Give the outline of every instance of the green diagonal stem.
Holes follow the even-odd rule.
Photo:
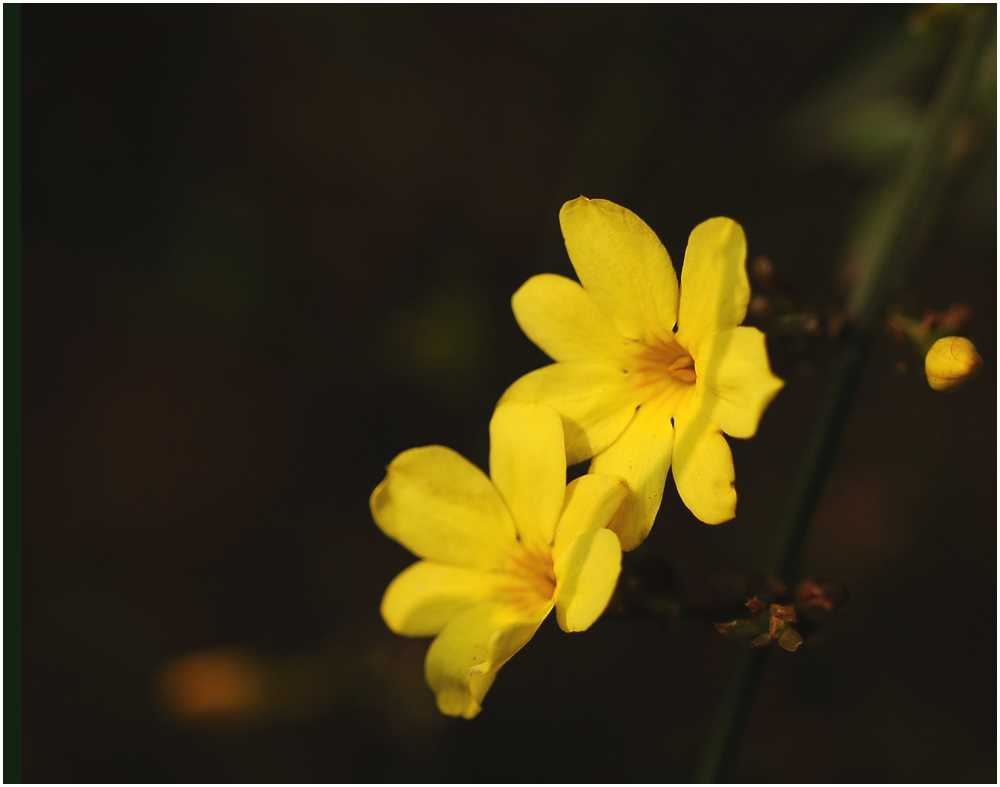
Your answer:
[[[939,88],[908,154],[880,233],[871,239],[863,275],[848,305],[847,319],[832,379],[780,525],[768,570],[790,583],[797,582],[801,549],[853,401],[873,335],[884,315],[890,287],[900,281],[927,201],[941,181],[952,131],[968,104],[981,58],[995,26],[995,6],[971,6]],[[735,760],[740,738],[771,649],[738,646],[725,686],[694,775],[694,782],[711,783],[726,779]]]

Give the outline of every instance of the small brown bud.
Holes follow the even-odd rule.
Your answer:
[[[774,305],[771,299],[764,295],[754,295],[749,304],[748,312],[751,318],[757,321],[764,321],[773,315],[775,311]]]
[[[754,615],[755,615],[765,609],[767,605],[755,596],[746,601],[746,605]]]
[[[773,285],[774,281],[774,267],[771,261],[765,255],[759,255],[753,259],[751,266],[751,275],[756,283],[765,287]]]
[[[818,607],[828,611],[833,611],[843,605],[849,596],[846,586],[838,580],[826,578],[814,579],[810,578],[802,581],[796,586],[794,594],[796,603],[803,609],[808,609]]]
[[[794,606],[788,605],[771,604],[769,634],[771,638],[774,638],[786,623],[792,623],[796,622],[796,618]]]

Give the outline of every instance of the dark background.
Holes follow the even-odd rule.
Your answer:
[[[559,206],[582,193],[629,206],[659,234],[679,269],[688,232],[708,216],[729,215],[744,225],[752,256],[766,253],[802,304],[821,309],[842,303],[854,228],[899,156],[839,155],[810,108],[859,63],[876,62],[868,81],[899,72],[878,58],[910,35],[915,12],[907,6],[631,7],[25,7],[23,13],[23,778],[28,781],[687,781],[735,646],[706,624],[651,624],[606,617],[585,634],[564,635],[552,619],[502,671],[475,721],[440,717],[421,673],[427,642],[392,636],[377,614],[383,588],[414,559],[373,525],[367,499],[394,455],[413,446],[442,443],[485,466],[488,417],[505,386],[546,359],[519,331],[508,306],[513,290],[536,272],[572,273],[558,229]],[[736,779],[767,781],[996,781],[996,670],[996,240],[995,69],[967,156],[950,181],[914,255],[904,290],[923,309],[968,303],[976,315],[967,328],[987,363],[980,379],[957,395],[935,394],[886,334],[877,341],[806,548],[804,572],[841,578],[853,594],[816,646],[774,654],[749,723]],[[788,381],[751,442],[732,441],[740,494],[739,517],[715,528],[697,522],[678,501],[671,480],[646,551],[670,562],[685,600],[709,601],[721,574],[760,565],[828,378],[827,347],[771,338],[773,368]],[[951,34],[947,19],[915,45],[917,67],[897,84],[918,110],[932,92]],[[890,137],[906,111],[874,125]]]

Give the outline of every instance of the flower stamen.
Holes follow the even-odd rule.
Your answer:
[[[690,356],[682,355],[667,367],[667,371],[676,378],[687,383],[694,383],[696,380],[696,375],[694,367],[694,360]]]

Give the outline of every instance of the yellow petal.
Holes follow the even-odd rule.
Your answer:
[[[418,556],[449,564],[489,569],[506,567],[509,550],[518,548],[516,531],[503,499],[483,472],[452,450],[440,445],[405,450],[389,465],[386,478],[373,492],[370,503],[374,520],[385,533],[405,546]]]
[[[487,601],[501,599],[504,583],[509,581],[503,573],[427,561],[419,561],[403,571],[391,582],[384,595],[381,606],[382,616],[391,630],[398,634],[415,637],[436,635],[450,622],[472,607]]]
[[[622,508],[610,527],[619,537],[624,551],[635,549],[648,535],[660,506],[666,477],[670,467],[674,437],[670,419],[673,411],[661,403],[651,403],[640,408],[633,421],[617,441],[608,449],[593,459],[590,469],[591,473],[618,476],[625,479],[630,491]]]
[[[549,406],[535,402],[508,401],[498,404],[490,425],[491,446],[490,451],[491,479],[507,504],[523,543],[534,554],[546,554],[554,536],[556,524],[564,502],[566,481],[566,463],[562,424],[559,414]]]
[[[557,580],[554,600],[559,624],[565,632],[581,631],[590,627],[605,610],[613,594],[621,569],[621,547],[615,534],[605,529],[597,529],[584,533],[572,541],[553,566]]]
[[[983,360],[972,342],[962,337],[950,336],[938,340],[927,354],[925,360],[925,371],[930,387],[938,391],[955,391],[965,386],[980,374],[983,364]]]
[[[483,698],[495,679],[497,670],[530,640],[551,608],[551,602],[539,614],[527,617],[516,614],[501,604],[487,602],[471,608],[448,624],[434,640],[428,651],[425,663],[425,674],[429,685],[435,693],[440,711],[446,715],[472,718],[480,712]]]
[[[698,519],[709,524],[718,524],[734,517],[736,505],[735,477],[731,451],[718,426],[710,420],[699,400],[677,411],[674,418],[675,434],[673,453],[673,473],[679,494],[685,504]]]
[[[626,338],[650,342],[670,335],[677,318],[677,279],[669,255],[653,231],[634,213],[611,202],[581,197],[565,204],[560,213],[560,222],[570,259],[584,287],[602,312],[611,319],[619,332]]]
[[[607,528],[628,494],[628,487],[624,479],[612,476],[589,474],[574,480],[567,486],[563,510],[558,523],[552,549],[552,559],[557,561],[569,544],[579,536],[592,530]]]
[[[516,320],[526,335],[555,361],[600,362],[624,370],[627,366],[625,349],[632,343],[620,334],[609,317],[599,310],[595,302],[580,284],[564,277],[551,274],[542,274],[530,278],[513,296],[512,305]]]
[[[764,334],[755,328],[737,327],[711,335],[702,344],[696,362],[697,383],[707,414],[725,433],[737,438],[749,438],[755,434],[764,411],[784,383],[770,371]]]
[[[542,368],[523,376],[507,389],[500,402],[515,401],[543,402],[554,408],[562,417],[567,463],[571,465],[585,460],[603,450],[615,440],[633,417],[636,408],[641,400],[635,388],[633,377],[607,365],[594,363],[557,363]]]
[[[677,340],[697,356],[701,342],[713,334],[739,325],[745,317],[750,296],[750,288],[745,266],[747,250],[744,233],[740,225],[728,218],[713,218],[698,225],[690,235],[681,276],[681,288]]]

